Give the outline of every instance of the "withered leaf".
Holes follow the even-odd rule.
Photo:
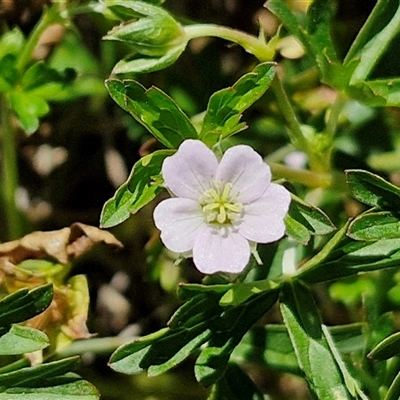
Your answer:
[[[66,264],[73,259],[83,254],[89,250],[97,243],[102,242],[115,248],[122,248],[122,243],[115,238],[110,232],[91,226],[80,223],[74,223],[69,227],[54,231],[46,231],[48,232],[37,231],[29,234],[17,240],[0,244],[0,257],[14,264],[18,264],[24,260],[29,259],[52,258],[56,260],[62,264]]]

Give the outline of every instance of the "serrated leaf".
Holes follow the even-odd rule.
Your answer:
[[[331,350],[325,337],[320,318],[312,297],[307,288],[297,281],[292,281],[283,286],[281,300],[281,311],[284,321],[289,333],[299,364],[305,375],[310,388],[318,399],[331,400],[338,400],[351,399],[351,395],[345,385],[343,376],[339,368],[334,355]]]
[[[53,298],[53,289],[51,284],[48,284],[29,291],[28,289],[21,289],[7,296],[0,301],[0,327],[7,327],[15,323],[22,322],[37,315],[46,309],[50,304]]]
[[[173,154],[173,151],[167,150],[159,150],[140,159],[134,166],[126,182],[119,188],[111,199],[107,201],[103,207],[100,219],[100,224],[102,228],[108,228],[119,224],[128,219],[131,214],[136,212],[155,198],[162,189],[161,184],[161,170],[162,164],[165,158]]]
[[[49,340],[46,334],[36,329],[28,327],[16,325],[13,325],[9,331],[0,337],[0,355],[14,355],[32,352],[46,348],[49,344]]]
[[[389,210],[398,211],[400,208],[400,189],[394,185],[388,182],[379,176],[370,172],[362,170],[346,170],[347,183],[354,198],[363,203],[376,208],[384,210]]]
[[[390,212],[381,211],[383,212],[372,212],[361,215],[357,217],[350,223],[347,235],[353,239],[364,241],[374,241],[384,239],[395,239],[400,238],[400,219],[397,215]]]
[[[213,94],[209,101],[200,134],[200,139],[210,146],[216,144],[219,140],[230,136],[244,129],[246,124],[240,122],[242,113],[264,94],[270,85],[275,75],[275,63],[264,63],[259,65],[251,72],[243,76],[231,87],[223,89]]]
[[[186,139],[193,139],[197,138],[197,132],[193,125],[189,119],[172,99],[158,88],[152,87],[148,89],[144,88],[141,84],[133,80],[120,81],[115,79],[106,81],[106,85],[112,98],[116,101],[119,106],[129,113],[162,143],[168,148],[175,149]]]
[[[318,208],[308,204],[303,201],[296,196],[292,195],[292,200],[290,205],[289,212],[285,219],[286,233],[293,238],[306,246],[312,235],[325,235],[331,233],[336,229],[335,227],[329,218],[323,211]]]

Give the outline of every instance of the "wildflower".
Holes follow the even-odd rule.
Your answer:
[[[272,183],[270,169],[250,146],[242,145],[235,146],[227,150],[219,163],[214,153],[199,140],[186,140],[181,145],[176,154],[166,159],[162,167],[162,173],[166,186],[175,197],[162,201],[154,211],[155,224],[161,232],[161,239],[168,249],[186,256],[193,256],[194,264],[200,272],[207,274],[218,272],[239,273],[244,270],[257,243],[269,243],[280,239],[285,233],[284,218],[290,205],[290,193],[282,186]]]

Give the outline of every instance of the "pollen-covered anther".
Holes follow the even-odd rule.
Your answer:
[[[238,219],[243,207],[241,203],[234,201],[231,196],[232,183],[226,183],[223,187],[220,181],[214,181],[214,187],[206,190],[200,198],[199,201],[202,207],[202,210],[208,223],[230,224]]]

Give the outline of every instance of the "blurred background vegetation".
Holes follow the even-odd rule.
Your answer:
[[[125,180],[134,162],[157,146],[148,133],[112,101],[103,85],[115,63],[131,51],[122,44],[101,40],[113,24],[98,14],[78,15],[67,29],[56,27],[42,38],[40,50],[55,68],[71,67],[78,72],[76,81],[51,108],[36,132],[29,136],[16,126],[19,176],[18,205],[23,221],[23,232],[60,229],[76,221],[98,226],[102,206]],[[76,262],[73,273],[86,273],[90,285],[91,301],[89,329],[99,337],[146,334],[161,328],[179,304],[174,292],[179,281],[199,281],[202,277],[186,262],[177,267],[166,252],[160,257],[161,248],[152,220],[152,205],[145,208],[121,225],[111,230],[124,245],[124,249],[116,253],[106,248],[97,248]],[[198,39],[191,42],[188,48],[174,65],[162,71],[134,77],[145,86],[156,85],[175,99],[187,114],[194,117],[204,110],[212,93],[231,84],[257,64],[254,57],[220,39]],[[354,103],[348,111],[348,120],[341,124],[334,157],[336,169],[357,168],[374,169],[398,182],[400,178],[384,160],[381,154],[396,152],[399,144],[396,132],[400,116],[396,109],[374,109]],[[206,399],[207,391],[195,383],[190,365],[185,364],[173,373],[152,380],[143,376],[129,377],[118,375],[106,367],[109,353],[101,354],[88,353],[83,355],[82,375],[97,386],[106,400],[142,399],[155,400],[184,399]],[[268,35],[273,35],[280,25],[263,6],[264,0],[168,0],[164,6],[186,21],[217,23],[257,35],[261,24]],[[333,102],[334,91],[320,84],[311,60],[295,44],[282,42],[282,48],[277,60],[285,74],[285,83],[304,122],[317,127],[327,106]],[[250,143],[265,156],[287,145],[283,124],[271,94],[267,93],[244,117],[250,127],[233,140]],[[372,0],[338,0],[335,19],[332,26],[339,54],[344,54],[376,2]],[[17,25],[28,36],[40,17],[47,0],[0,0],[0,23],[3,32]],[[251,376],[276,399],[308,399],[304,384],[292,377],[277,375],[272,371],[254,369]],[[325,210],[332,219],[344,218],[355,204],[327,200]],[[349,317],[341,306],[330,301],[324,306],[325,318],[331,322],[349,322]],[[375,72],[379,76],[389,75],[400,67],[400,53],[391,53],[390,64],[385,58]],[[0,241],[11,240],[5,228],[5,213],[0,210]],[[288,0],[293,8],[303,9],[308,1]]]

